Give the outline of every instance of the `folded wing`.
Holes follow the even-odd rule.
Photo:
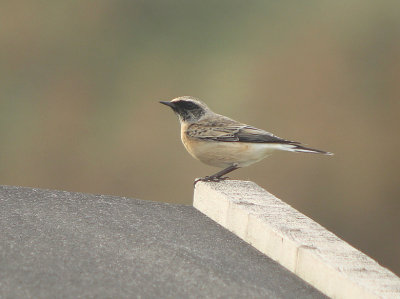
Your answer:
[[[193,124],[187,129],[186,134],[190,137],[207,141],[234,142],[264,143],[298,144],[298,142],[291,141],[280,138],[266,131],[250,126],[232,121],[233,122],[228,124],[226,120],[223,124],[217,122],[215,123],[209,123],[206,125],[203,123]]]

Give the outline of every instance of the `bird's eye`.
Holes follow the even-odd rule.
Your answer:
[[[196,110],[200,108],[198,105],[192,102],[182,102],[181,107],[186,110]]]

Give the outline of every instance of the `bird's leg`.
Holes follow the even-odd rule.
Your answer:
[[[199,181],[211,181],[216,182],[227,179],[229,177],[222,177],[222,176],[239,168],[238,166],[234,164],[210,176],[207,176],[203,178],[196,179],[194,183],[195,184]]]
[[[206,176],[205,179],[214,180],[219,180],[224,179],[222,176],[235,170],[239,168],[235,165],[232,165],[210,176]]]

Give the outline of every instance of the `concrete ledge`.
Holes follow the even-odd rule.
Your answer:
[[[206,215],[294,273],[327,295],[334,298],[400,298],[400,278],[369,257],[348,244],[320,225],[252,182],[228,180],[220,182],[199,182],[195,185],[193,206]]]

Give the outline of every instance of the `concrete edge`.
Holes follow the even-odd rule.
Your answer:
[[[400,298],[400,278],[387,269],[381,266],[375,261],[336,236],[317,223],[274,196],[253,182],[245,181],[228,180],[219,182],[199,182],[195,185],[193,206],[197,209],[259,250],[328,296],[335,298]]]

